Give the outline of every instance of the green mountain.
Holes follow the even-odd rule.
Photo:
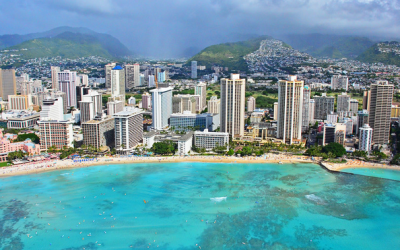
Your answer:
[[[205,66],[208,68],[214,65],[220,65],[218,66],[228,67],[229,69],[242,70],[244,71],[247,70],[247,65],[243,57],[248,54],[253,52],[259,49],[260,43],[263,40],[272,38],[268,36],[264,36],[244,41],[230,43],[226,43],[215,45],[210,46],[201,51],[197,54],[188,60],[188,64],[191,61],[197,61],[199,65]]]
[[[389,65],[395,65],[400,67],[400,43],[395,41],[391,42],[384,42],[378,43],[373,46],[369,49],[356,58],[360,61],[362,62],[375,63],[383,63]]]
[[[91,42],[100,44],[103,49],[108,52],[98,54],[110,54],[109,57],[122,57],[128,55],[132,55],[132,52],[116,38],[107,34],[98,33],[86,28],[78,28],[63,26],[65,27],[60,27],[44,32],[27,34],[25,35],[4,35],[0,36],[0,49],[4,49],[19,48],[22,43],[32,41],[31,43],[43,43],[48,46],[49,42],[44,38],[53,39],[67,40],[60,43],[63,45],[68,42],[79,43],[79,39],[83,39],[85,43]],[[24,55],[34,56],[36,54],[25,52]],[[51,47],[50,51],[56,51],[56,48]],[[85,54],[81,52],[72,54]],[[91,51],[95,51],[97,49],[93,48]],[[38,51],[37,52],[39,54],[45,54]],[[53,42],[51,45],[58,45]],[[56,52],[53,56],[57,56]],[[90,53],[86,53],[87,54],[94,55]],[[37,40],[34,42],[31,40]]]
[[[107,35],[97,36],[87,34],[75,33],[67,31],[51,38],[38,38],[26,41],[14,46],[6,48],[10,53],[22,55],[22,58],[27,59],[45,57],[54,57],[59,56],[67,58],[74,58],[94,56],[99,56],[107,58],[114,58],[133,54],[115,38]]]
[[[340,58],[345,57],[350,58],[354,58],[361,54],[372,46],[373,46],[374,42],[369,39],[364,37],[346,36],[335,35],[313,34],[297,35],[293,34],[291,35],[287,35],[281,38],[285,42],[291,45],[295,49],[305,52],[315,57],[321,57]]]

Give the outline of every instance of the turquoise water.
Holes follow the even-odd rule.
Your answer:
[[[317,165],[309,164],[227,164],[191,163],[165,163],[114,165],[48,172],[0,179],[0,249],[56,249],[71,250],[86,249],[180,249],[244,249],[400,249],[400,182],[386,179],[341,173],[330,173]]]
[[[375,177],[383,178],[391,180],[395,180],[400,181],[400,171],[397,170],[372,168],[350,168],[342,170],[342,172],[355,174],[360,175]]]

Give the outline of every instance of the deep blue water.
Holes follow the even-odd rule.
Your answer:
[[[191,163],[161,163],[114,165],[48,172],[0,179],[0,249],[86,249],[181,249],[248,249],[400,249],[400,182],[386,179],[342,173],[331,173],[314,164],[257,164]]]

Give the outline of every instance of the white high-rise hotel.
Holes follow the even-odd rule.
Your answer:
[[[244,124],[245,102],[245,79],[240,79],[240,74],[231,74],[230,79],[222,78],[221,81],[221,121],[221,132],[228,132],[232,138],[236,137],[240,137],[244,135]]]
[[[152,99],[151,97],[152,105],[152,115],[153,123],[152,127],[156,130],[160,130],[168,126],[168,120],[170,117],[172,113],[172,92],[173,88],[171,87],[167,87],[169,88],[162,88],[150,90],[152,94]]]
[[[304,81],[298,81],[296,76],[290,76],[286,82],[285,80],[279,81],[278,94],[278,116],[277,137],[287,143],[292,144],[296,142],[301,143],[302,116],[303,106],[303,95]]]

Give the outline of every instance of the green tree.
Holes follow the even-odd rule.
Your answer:
[[[177,148],[176,144],[173,142],[168,140],[166,141],[154,143],[151,149],[155,154],[167,155],[168,154],[174,154]]]
[[[230,150],[226,153],[230,156],[234,155],[234,153],[235,153],[233,149],[228,149]]]
[[[332,142],[322,148],[322,152],[328,154],[329,157],[329,154],[327,153],[331,152],[334,157],[341,157],[346,154],[346,150],[345,149],[342,145],[338,143]]]
[[[40,143],[40,139],[39,138],[36,134],[32,133],[27,133],[29,134],[20,134],[18,135],[16,140],[15,141],[15,142],[19,142],[24,141],[29,138],[29,139],[33,140],[31,141],[37,144]]]
[[[251,155],[252,153],[252,148],[250,146],[246,146],[242,148],[242,152],[241,154],[242,156]]]
[[[19,151],[11,152],[8,154],[8,161],[11,162],[13,160],[18,159],[22,159],[23,157],[27,155],[27,154],[20,150]]]

